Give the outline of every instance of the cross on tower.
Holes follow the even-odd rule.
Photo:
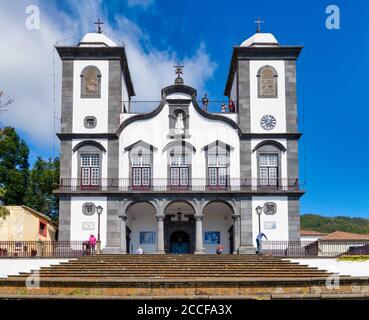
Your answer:
[[[99,27],[98,28],[97,32],[99,33],[102,33],[102,30],[100,25],[105,24],[101,21],[100,20],[98,17],[98,21],[93,24],[95,24]]]
[[[257,24],[256,33],[260,33],[260,27],[261,23],[264,23],[264,21],[260,20],[260,17],[258,17],[256,21],[253,21]]]
[[[174,66],[175,70],[175,74],[177,74],[177,77],[180,78],[180,75],[183,74],[183,70],[184,66],[182,64],[181,66],[179,62],[178,64]]]

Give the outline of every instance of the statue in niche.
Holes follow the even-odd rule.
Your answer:
[[[175,126],[175,134],[178,135],[183,135],[185,132],[184,122],[183,115],[182,113],[179,113],[177,117],[176,123]]]

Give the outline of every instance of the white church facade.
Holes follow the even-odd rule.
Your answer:
[[[235,103],[233,112],[212,112],[204,110],[198,100],[196,89],[185,84],[180,69],[174,83],[162,89],[160,102],[152,112],[133,113],[129,102],[135,94],[124,47],[119,46],[102,33],[89,33],[75,46],[60,46],[56,48],[62,61],[62,87],[61,132],[57,134],[61,142],[60,187],[57,191],[60,203],[59,224],[59,240],[72,241],[86,241],[91,233],[100,237],[103,253],[133,253],[140,245],[145,253],[214,253],[218,244],[224,245],[224,253],[255,253],[255,239],[260,230],[271,240],[299,240],[300,233],[299,199],[303,194],[298,182],[298,141],[301,135],[297,130],[296,61],[302,48],[298,46],[281,46],[271,33],[258,33],[234,48],[224,94]]]

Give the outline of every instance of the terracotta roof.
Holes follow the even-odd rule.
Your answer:
[[[300,230],[300,236],[324,236],[328,234],[326,233],[320,232],[307,230]]]
[[[340,231],[336,231],[336,232],[331,233],[321,238],[321,240],[369,240],[369,234],[359,234],[344,232]]]

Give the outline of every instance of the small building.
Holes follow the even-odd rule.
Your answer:
[[[327,235],[327,233],[320,232],[307,230],[300,230],[300,241],[303,242],[313,242],[318,240]]]
[[[10,213],[10,214],[0,219],[0,241],[55,241],[57,232],[57,225],[47,216],[26,206],[6,206]]]
[[[335,256],[343,254],[361,254],[365,251],[366,252],[369,245],[369,234],[359,234],[337,231],[324,236],[308,245],[305,248],[307,255],[328,256]]]

